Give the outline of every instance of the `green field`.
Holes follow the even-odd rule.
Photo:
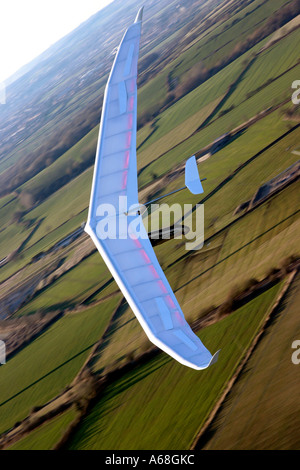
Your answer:
[[[291,357],[293,352],[292,343],[299,338],[299,315],[300,285],[298,276],[291,287],[279,315],[268,329],[266,334],[258,345],[247,366],[241,378],[234,387],[229,397],[211,431],[211,437],[205,446],[206,449],[220,449],[295,450],[299,449],[299,406],[298,393],[300,382],[297,366],[291,362]]]
[[[266,2],[260,0],[254,3],[263,5],[257,10],[253,9],[253,14],[249,16],[247,8],[243,9],[243,13],[232,17],[228,22],[228,27],[224,21],[201,40],[186,50],[179,58],[174,60],[171,64],[166,66],[162,73],[157,76],[142,88],[140,95],[141,102],[139,112],[150,111],[155,108],[152,97],[155,92],[156,99],[156,104],[163,101],[167,92],[166,82],[168,73],[173,70],[175,76],[180,78],[186,74],[191,68],[195,64],[201,61],[207,67],[212,67],[227,54],[231,53],[237,43],[249,36],[254,29],[263,24],[263,21],[268,19],[270,13],[275,11],[282,6],[290,2],[286,0],[270,0]],[[235,20],[241,16],[244,18],[235,24]]]
[[[299,141],[300,130],[297,129],[264,151],[264,148],[286,133],[287,129],[278,112],[274,112],[252,126],[236,139],[211,157],[199,164],[199,175],[208,179],[204,183],[204,194],[200,196],[194,196],[186,191],[183,199],[181,194],[175,194],[169,198],[170,203],[190,203],[194,204],[200,202],[218,185],[227,177],[243,164],[249,161],[249,164],[242,169],[225,185],[216,193],[205,202],[205,216],[206,236],[219,229],[226,223],[233,219],[233,212],[239,204],[251,198],[260,185],[272,178],[298,160],[298,156],[291,153],[291,149],[296,147]],[[185,184],[182,176],[163,189],[162,194],[173,191]],[[263,151],[257,158],[252,158],[261,151]]]
[[[1,367],[0,376],[0,411],[1,415],[0,432],[4,432],[10,428],[18,421],[25,418],[33,407],[42,405],[61,392],[74,378],[83,364],[91,348],[103,333],[119,299],[113,299],[98,306],[90,308],[78,314],[69,314],[58,321],[30,344],[9,360],[5,367]],[[10,384],[9,388],[5,384]]]
[[[221,349],[218,365],[200,373],[184,367],[163,354],[141,367],[134,370],[109,386],[97,404],[83,422],[70,444],[70,449],[104,449],[108,450],[133,449],[188,449],[200,428],[228,380],[232,375],[256,333],[281,286],[277,285],[226,318],[202,331],[200,335],[201,339],[212,351]]]
[[[58,440],[63,434],[71,423],[75,419],[77,414],[74,409],[70,409],[60,415],[52,420],[48,422],[15,443],[8,448],[10,450],[51,450]]]
[[[186,317],[190,321],[197,319],[208,309],[218,305],[225,301],[231,290],[240,289],[252,278],[261,279],[265,277],[271,269],[280,267],[284,259],[291,254],[299,255],[299,245],[297,235],[299,228],[299,212],[295,213],[295,208],[299,206],[299,182],[287,188],[267,203],[259,207],[219,234],[214,237],[201,250],[193,252],[188,257],[183,244],[173,240],[161,245],[156,248],[156,253]],[[126,353],[143,351],[149,343],[145,336],[140,334],[140,326],[129,307],[116,322],[114,334],[106,348],[102,353],[96,367],[100,369],[122,359]]]
[[[97,252],[84,260],[77,266],[69,271],[64,275],[60,277],[33,299],[33,300],[18,311],[18,315],[30,314],[39,310],[56,309],[61,307],[64,308],[75,306],[91,294],[97,287],[97,289],[108,279],[108,271]]]

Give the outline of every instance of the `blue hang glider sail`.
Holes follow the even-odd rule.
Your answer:
[[[137,77],[137,67],[141,30],[142,8],[138,14],[135,21],[126,31],[117,52],[105,92],[97,150],[88,219],[85,230],[91,237],[130,306],[148,337],[152,342],[182,364],[198,370],[206,368],[217,360],[218,352],[213,357],[192,330],[186,321],[179,304],[159,264],[143,224],[139,211],[127,211],[133,205],[139,208],[138,195],[136,153],[137,91],[136,81]],[[130,231],[130,237],[123,237],[119,227],[115,237],[103,237],[103,213],[101,209],[107,203],[115,209],[114,216],[117,227],[124,226]],[[127,204],[121,212],[118,203],[123,196]],[[139,237],[135,231],[132,227],[139,227]]]

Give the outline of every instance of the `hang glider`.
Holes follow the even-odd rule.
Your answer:
[[[95,165],[88,219],[85,230],[91,237],[130,306],[148,337],[152,342],[182,364],[198,370],[206,368],[217,360],[218,351],[213,357],[193,332],[185,319],[179,304],[160,266],[143,224],[140,212],[128,208],[139,207],[138,194],[136,152],[137,94],[137,67],[143,8],[140,10],[134,22],[126,31],[117,51],[105,91]],[[103,237],[104,209],[107,205],[114,210],[110,221],[115,222],[116,230],[115,237]],[[187,184],[194,190],[199,189],[199,183],[192,174],[197,161],[188,164]],[[131,236],[124,237],[124,228],[129,232]],[[120,211],[120,200],[126,202]]]

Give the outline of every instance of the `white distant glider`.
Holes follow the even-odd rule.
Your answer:
[[[140,211],[127,210],[134,205],[139,208],[138,195],[136,153],[137,89],[136,82],[140,35],[143,9],[140,9],[134,23],[126,31],[117,52],[105,91],[92,188],[88,219],[85,230],[91,237],[130,306],[147,335],[152,342],[182,364],[198,370],[206,368],[217,361],[218,351],[213,357],[192,330],[186,321],[179,304],[159,264],[143,224]],[[122,229],[118,228],[116,238],[103,238],[102,233],[103,207],[109,203],[115,210],[114,220],[117,227],[138,227],[140,233],[131,228],[130,237],[123,237]],[[202,192],[201,182],[195,176],[195,168],[198,176],[196,161],[193,156],[187,163],[186,174],[186,186],[193,192]],[[120,212],[119,200],[127,196],[127,206]]]

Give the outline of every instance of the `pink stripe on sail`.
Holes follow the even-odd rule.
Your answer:
[[[171,308],[175,308],[176,307],[174,302],[170,295],[169,294],[166,298],[166,299],[168,303]]]
[[[177,309],[174,313],[177,319],[181,325],[184,325],[185,323],[183,319],[178,310]]]
[[[129,111],[133,111],[134,103],[134,97],[132,97],[134,96],[130,97],[129,102]]]
[[[133,119],[133,115],[132,113],[128,115],[128,128],[131,129],[132,129]]]
[[[159,276],[154,266],[153,266],[151,263],[150,268],[155,278],[158,279],[159,277]]]
[[[129,172],[125,171],[123,174],[123,176],[122,189],[125,189],[127,184],[127,173]]]
[[[146,250],[141,250],[141,253],[143,257],[148,264],[152,263],[151,262],[146,252],[144,251]]]
[[[131,144],[131,142],[132,132],[130,131],[131,132],[127,132],[126,139],[126,147],[129,148]]]
[[[161,290],[165,293],[167,293],[167,290],[162,280],[160,280],[159,282],[158,280],[158,284],[160,285]]]
[[[138,248],[142,248],[142,246],[140,242],[137,238],[132,238],[134,242],[134,243]]]
[[[125,169],[127,169],[129,165],[130,152],[127,150],[125,153]]]

